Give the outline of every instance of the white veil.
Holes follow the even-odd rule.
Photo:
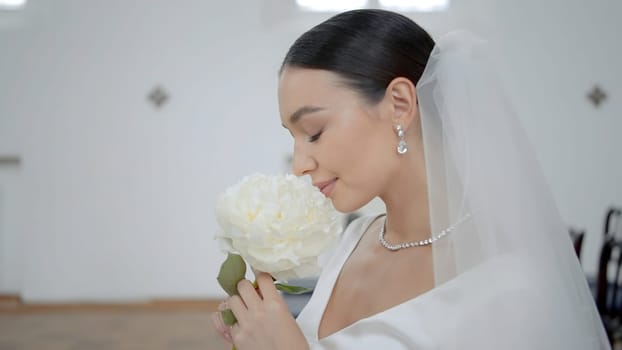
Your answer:
[[[504,97],[487,57],[484,42],[465,32],[453,32],[438,40],[417,88],[427,169],[431,225],[432,232],[438,232],[454,224],[469,213],[470,218],[459,224],[452,233],[435,243],[434,250],[436,284],[459,283],[461,293],[452,298],[447,322],[453,331],[446,334],[448,347],[458,349],[610,349],[609,344],[584,276],[573,249],[567,230],[560,217],[525,133]]]

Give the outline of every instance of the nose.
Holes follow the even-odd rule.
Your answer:
[[[294,153],[292,163],[292,171],[294,175],[299,176],[306,175],[317,167],[317,162],[307,149],[305,149],[304,145],[300,145],[294,144]]]

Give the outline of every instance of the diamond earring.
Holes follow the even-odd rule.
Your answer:
[[[402,155],[406,153],[408,150],[408,146],[405,140],[405,132],[401,124],[397,124],[395,128],[398,136],[399,141],[397,146],[397,150],[398,154]]]

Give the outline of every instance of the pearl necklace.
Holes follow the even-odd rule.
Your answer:
[[[438,234],[426,239],[418,241],[404,242],[405,243],[392,244],[385,240],[385,230],[386,218],[385,220],[385,224],[382,225],[379,234],[379,240],[381,245],[387,249],[392,251],[396,251],[407,248],[429,245],[437,241],[446,235],[451,232],[460,224],[470,217],[470,214],[466,214],[453,225],[443,230]]]

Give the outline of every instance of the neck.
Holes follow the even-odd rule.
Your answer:
[[[385,239],[392,243],[398,243],[423,240],[429,238],[431,234],[430,229],[428,196],[427,181],[424,158],[422,147],[412,147],[407,154],[400,159],[402,163],[397,173],[388,185],[386,191],[380,196],[386,206],[387,214],[385,228]]]

